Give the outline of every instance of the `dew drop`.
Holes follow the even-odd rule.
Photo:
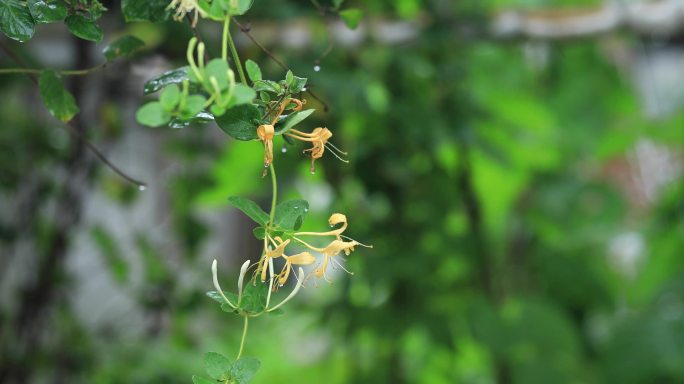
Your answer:
[[[313,69],[314,69],[315,72],[320,72],[321,68],[320,65],[315,65]]]
[[[306,208],[305,207],[304,212],[308,212],[309,210],[310,209]]]
[[[138,188],[138,190],[142,192],[143,191],[144,191],[148,188],[144,185],[139,185]]]
[[[287,151],[287,149],[284,145],[281,150],[282,153],[286,153]]]
[[[307,90],[306,86],[305,88],[304,86],[302,89],[302,92],[306,92]]]

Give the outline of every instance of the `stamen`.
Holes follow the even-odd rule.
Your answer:
[[[355,242],[358,245],[360,245],[367,248],[373,248],[373,245],[368,245],[361,243],[357,241],[356,240],[344,235],[339,235],[343,238],[347,240]]]
[[[335,151],[331,150],[328,152],[330,153],[339,160],[345,163],[349,163],[349,160],[344,159],[339,156]],[[327,142],[325,146],[328,147],[329,142],[328,144]]]
[[[327,145],[331,146],[332,148],[341,154],[346,156],[348,153],[343,151],[338,148],[333,144],[331,142],[327,142]]]
[[[335,258],[333,258],[332,261],[335,265],[339,266],[340,268],[346,272],[351,275],[354,275],[354,273],[346,269],[340,262],[340,261]]]

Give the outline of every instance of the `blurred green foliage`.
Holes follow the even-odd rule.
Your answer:
[[[349,152],[349,166],[326,156],[313,176],[299,146],[276,152],[284,198],[306,198],[312,205],[305,228],[335,212],[344,212],[350,219],[350,236],[373,244],[373,250],[347,259],[354,276],[337,275],[333,285],[309,286],[280,318],[263,317],[253,323],[245,352],[261,357],[261,369],[253,382],[348,383],[684,383],[684,204],[681,171],[650,203],[638,202],[630,188],[611,174],[612,164],[627,164],[637,141],[647,139],[682,156],[684,114],[680,111],[653,121],[644,117],[638,92],[605,52],[604,39],[614,39],[627,47],[639,46],[639,37],[624,32],[578,41],[534,42],[491,39],[483,28],[488,17],[501,8],[594,5],[596,1],[527,0],[467,1],[412,0],[364,2],[347,0],[343,4],[364,10],[362,24],[423,19],[410,27],[413,37],[402,43],[383,42],[367,35],[353,48],[341,44],[320,60],[320,72],[312,69],[328,45],[327,33],[315,33],[304,50],[270,47],[297,74],[308,77],[311,89],[330,107],[326,113],[316,98],[305,96],[310,106],[320,110],[309,119],[332,130],[334,143]],[[86,231],[116,287],[142,308],[149,328],[135,337],[125,336],[116,317],[100,328],[86,327],[65,298],[79,287],[70,285],[67,271],[51,277],[63,295],[41,304],[52,307],[47,340],[28,342],[25,334],[14,330],[17,304],[0,306],[0,377],[18,366],[34,380],[40,377],[74,383],[189,383],[192,374],[201,370],[204,350],[232,354],[239,343],[239,321],[224,315],[203,294],[211,285],[203,244],[226,235],[201,215],[208,210],[231,211],[225,198],[235,194],[267,199],[268,181],[260,178],[263,160],[260,143],[216,142],[216,126],[194,126],[179,130],[164,129],[154,132],[168,160],[181,165],[166,183],[169,221],[161,237],[175,239],[177,259],[168,257],[157,227],[137,234],[125,245],[103,225],[70,228],[69,237]],[[75,141],[40,117],[26,115],[19,100],[35,103],[37,95],[25,79],[1,77],[2,93],[13,96],[0,106],[4,129],[0,130],[0,187],[4,197],[33,192],[38,205],[29,222],[1,220],[0,238],[7,250],[27,238],[35,243],[38,263],[56,245],[51,241],[61,224],[48,211],[63,193],[65,180],[51,178],[52,171],[65,168]],[[308,1],[257,1],[248,19],[256,25],[285,24],[301,16],[317,32],[334,16],[321,17]],[[157,50],[182,66],[188,25],[166,24],[134,26],[159,44]],[[103,172],[95,176],[92,189],[101,189],[124,210],[136,200],[136,192]],[[259,63],[266,78],[283,78],[284,72],[246,39],[240,47],[243,58]],[[613,243],[624,236],[640,239],[639,258],[632,261],[614,256]],[[524,52],[532,44],[540,44],[546,56],[541,65]],[[128,130],[148,129],[127,124],[102,137],[115,142]],[[254,257],[247,239],[232,264]],[[251,224],[244,222],[239,236],[251,237]],[[104,14],[113,23],[123,23],[119,14]],[[102,107],[104,123],[113,113]],[[142,276],[140,285],[131,284],[134,275]],[[119,101],[139,95],[115,95]],[[2,66],[15,65],[3,55]],[[182,281],[175,276],[192,270]]]

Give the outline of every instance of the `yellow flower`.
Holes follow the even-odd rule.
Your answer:
[[[269,267],[269,258],[275,258],[283,256],[286,246],[290,243],[290,239],[283,241],[279,236],[274,239],[269,238],[276,247],[273,249],[269,248],[265,249],[265,254],[262,260],[261,271],[261,280],[266,281],[267,274]]]
[[[309,265],[315,263],[315,257],[308,252],[303,252],[298,254],[290,256],[282,255],[286,262],[281,272],[278,276],[278,281],[280,285],[284,285],[288,278],[293,265]]]
[[[302,109],[304,103],[298,99],[288,98],[280,103],[278,111],[274,115],[270,124],[260,125],[257,129],[257,135],[264,145],[264,169],[263,176],[267,175],[267,169],[273,161],[273,140],[275,133],[274,126],[285,109],[290,103],[295,103],[296,105],[292,111],[298,111]]]
[[[343,251],[348,256],[355,248],[355,246],[359,245],[371,248],[373,247],[365,245],[342,234],[346,229],[348,225],[347,217],[343,214],[339,213],[335,213],[330,216],[328,221],[331,226],[342,224],[339,228],[324,232],[296,232],[294,239],[312,250],[323,254],[323,259],[321,263],[314,271],[315,277],[324,277],[327,281],[326,273],[328,266],[331,262],[351,274],[353,274],[343,267],[338,261],[333,258]],[[325,248],[314,247],[296,236],[336,236]]]
[[[173,18],[177,21],[181,21],[186,14],[194,12],[194,17],[192,22],[192,26],[195,27],[197,23],[199,16],[206,17],[206,13],[200,8],[196,0],[172,0],[166,9],[176,9]]]
[[[264,167],[263,176],[267,175],[267,170],[269,166],[273,160],[273,138],[275,133],[273,125],[260,125],[257,129],[257,135],[264,145]]]
[[[323,127],[319,127],[314,129],[311,133],[307,133],[292,129],[284,135],[295,139],[312,143],[312,147],[303,151],[306,152],[310,152],[311,156],[311,173],[315,172],[315,160],[320,158],[324,155],[325,148],[329,148],[332,154],[341,161],[346,162],[349,162],[340,156],[345,156],[348,154],[342,151],[327,141],[332,137],[332,132],[328,129]]]
[[[351,253],[356,245],[362,245],[355,240],[345,241],[335,239],[327,246],[319,251],[321,251],[324,257],[322,263],[315,269],[314,274],[319,278],[326,277],[325,273],[330,262],[334,263],[348,273],[353,274],[345,268],[333,257],[337,256],[342,250],[347,256]]]

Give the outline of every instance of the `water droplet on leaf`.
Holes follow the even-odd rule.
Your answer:
[[[284,145],[281,150],[282,153],[286,153],[287,151],[287,149]]]
[[[139,185],[138,188],[138,190],[142,192],[143,191],[144,191],[148,188],[144,185]]]
[[[321,66],[319,65],[315,65],[313,69],[314,69],[315,72],[320,72],[321,68]]]

